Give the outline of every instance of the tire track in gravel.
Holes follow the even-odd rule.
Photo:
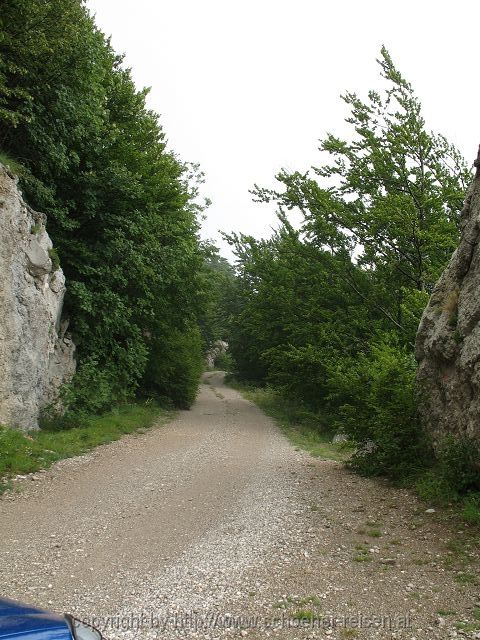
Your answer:
[[[141,638],[187,638],[272,637],[294,640],[298,638],[453,638],[459,621],[470,622],[480,596],[476,582],[458,584],[454,567],[445,565],[448,540],[468,537],[469,533],[424,512],[426,508],[405,491],[355,476],[336,463],[316,460],[292,447],[268,417],[235,391],[224,386],[222,373],[206,374],[194,407],[164,426],[101,447],[83,457],[63,461],[44,473],[17,483],[22,492],[0,498],[0,582],[4,595],[100,622],[110,640]],[[373,522],[382,536],[371,540],[367,533]],[[455,616],[443,617],[437,611],[454,610]],[[371,619],[384,617],[384,621],[373,627]],[[299,616],[308,614],[311,620],[300,621]],[[462,637],[476,637],[473,629]],[[369,560],[357,562],[360,554]]]
[[[240,526],[231,522],[245,509],[257,520],[268,524],[258,541],[263,549],[274,532],[275,513],[284,503],[280,489],[289,484],[283,461],[291,454],[291,449],[266,417],[234,391],[222,386],[222,374],[209,374],[207,379],[210,384],[202,384],[197,402],[191,411],[181,413],[166,426],[102,446],[85,456],[60,462],[48,471],[17,482],[20,494],[6,495],[0,501],[0,581],[4,593],[10,597],[87,616],[121,610],[139,602],[130,596],[142,592],[146,584],[154,584],[168,595],[174,593],[167,576],[178,575],[178,566],[185,567],[185,557],[192,549],[201,548],[214,536],[234,541]],[[248,533],[247,521],[241,527],[246,544],[232,542],[231,563],[235,571],[235,553],[252,553],[256,549],[253,538],[259,531]],[[147,594],[156,604],[158,600],[150,590]],[[257,519],[258,508],[265,515]],[[275,495],[264,495],[267,489]]]

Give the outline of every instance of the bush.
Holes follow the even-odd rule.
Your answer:
[[[176,331],[169,335],[167,342],[155,338],[150,345],[150,354],[142,392],[155,397],[162,402],[169,402],[179,408],[186,409],[190,407],[194,401],[197,393],[199,380],[204,367],[202,342],[199,330],[195,328],[189,328],[184,331]]]
[[[219,354],[215,359],[214,365],[216,369],[230,373],[232,372],[234,367],[234,363],[232,355],[228,351]]]
[[[350,361],[345,362],[332,378],[332,398],[339,402],[346,400],[340,407],[338,424],[359,446],[350,463],[356,470],[366,475],[386,475],[398,479],[414,475],[427,464],[430,450],[417,413],[415,391],[415,377],[416,365],[413,355],[396,344],[383,341],[373,346],[368,354],[359,357],[356,364]]]
[[[60,267],[60,258],[58,252],[56,248],[51,248],[48,250],[48,254],[50,258],[52,263],[52,267],[53,271],[57,271]]]
[[[468,517],[472,514],[471,518],[475,517],[476,510],[479,506],[477,502],[480,489],[480,483],[479,462],[480,458],[478,444],[468,438],[457,438],[449,436],[436,446],[436,453],[432,466],[416,483],[416,488],[420,496],[429,503],[441,505],[458,501],[466,495],[465,508]]]
[[[56,403],[43,408],[40,419],[40,425],[43,430],[55,431],[85,426],[92,416],[100,415],[111,409],[115,403],[113,399],[115,396],[111,380],[108,370],[100,368],[96,359],[88,359],[80,364],[72,382],[63,386],[60,393],[60,405]],[[123,395],[123,397],[117,396],[118,402],[131,400],[132,396]]]
[[[464,501],[462,513],[463,519],[468,523],[474,525],[480,525],[480,493],[478,493],[467,497]]]
[[[480,453],[478,444],[469,438],[465,437],[457,438],[450,436],[443,440],[437,448],[437,470],[438,474],[454,491],[460,495],[464,495],[472,491],[480,491]]]
[[[23,166],[18,162],[12,158],[7,154],[1,151],[0,152],[0,164],[2,164],[10,170],[14,174],[18,176],[22,176],[25,170]]]
[[[325,353],[315,345],[309,344],[299,347],[288,345],[271,348],[262,354],[262,359],[268,366],[268,381],[276,387],[282,390],[286,396],[306,405],[310,409],[316,412],[324,407],[324,401],[328,390],[326,372]]]
[[[419,496],[426,502],[430,504],[440,505],[444,505],[458,500],[458,494],[447,481],[447,480],[438,473],[438,470],[431,469],[424,473],[416,483],[415,488]]]

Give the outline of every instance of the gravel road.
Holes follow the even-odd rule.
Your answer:
[[[478,538],[464,526],[450,522],[441,513],[431,512],[405,491],[351,474],[338,463],[317,460],[291,446],[269,418],[233,390],[224,386],[221,373],[205,374],[194,409],[179,414],[172,422],[100,447],[86,456],[59,462],[51,470],[16,481],[16,491],[0,498],[0,582],[4,595],[97,622],[108,639],[153,638],[326,638],[480,638],[480,581],[478,577]]]

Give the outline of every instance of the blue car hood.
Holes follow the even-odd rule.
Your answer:
[[[25,640],[72,640],[72,635],[68,625],[63,617],[37,608],[22,604],[6,599],[0,598],[0,640],[8,639]]]

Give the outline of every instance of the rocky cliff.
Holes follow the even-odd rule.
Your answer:
[[[75,370],[74,345],[66,333],[66,324],[61,322],[61,316],[65,287],[64,273],[55,263],[52,243],[45,229],[45,216],[32,210],[23,200],[15,178],[6,168],[0,165],[0,308],[1,312],[0,333],[0,423],[26,430],[37,428],[39,415],[42,408],[56,402],[60,386],[71,379]]]
[[[228,343],[224,341],[220,340],[216,340],[211,346],[207,352],[206,357],[206,364],[208,369],[214,369],[216,359],[221,355],[225,354],[228,349]]]
[[[416,341],[416,354],[419,364],[417,381],[420,393],[420,405],[424,421],[436,441],[449,434],[480,440],[480,246],[480,152],[476,162],[477,174],[468,192],[461,215],[461,240],[447,267],[435,287],[428,305],[421,320]]]

